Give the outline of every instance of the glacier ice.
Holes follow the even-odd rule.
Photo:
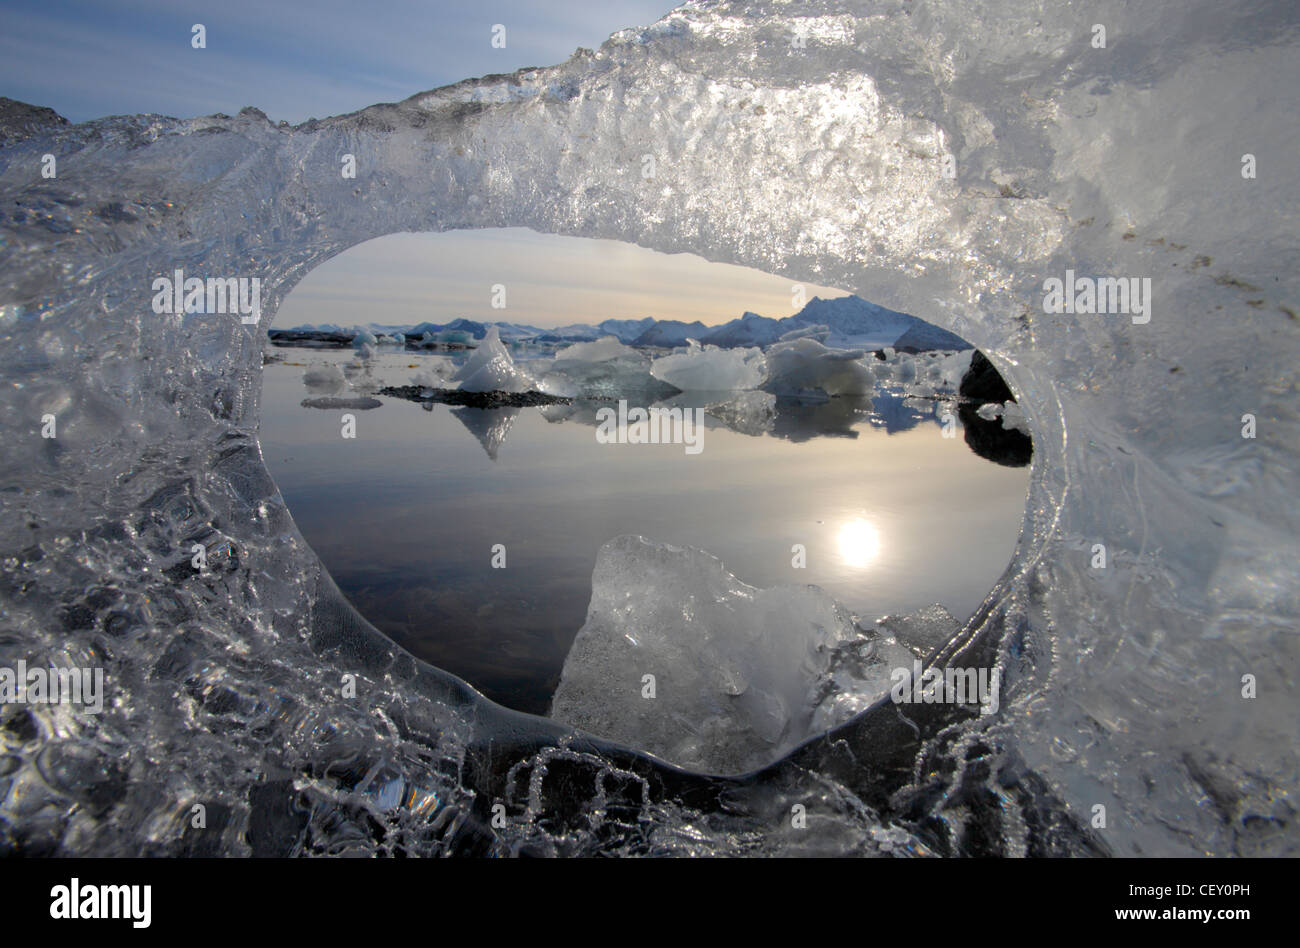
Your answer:
[[[589,342],[580,342],[560,349],[551,360],[536,360],[530,364],[530,371],[541,376],[538,389],[549,394],[604,399],[626,398],[647,404],[674,393],[677,389],[653,377],[650,373],[652,358],[648,352],[630,347],[611,334]]]
[[[651,376],[684,391],[741,391],[757,388],[766,376],[766,359],[759,348],[741,348],[723,349],[713,346],[691,344],[668,355],[655,359],[650,368]]]
[[[412,384],[431,389],[444,389],[450,387],[457,372],[457,368],[449,357],[443,356],[425,356],[420,363],[420,371],[410,378]]]
[[[911,613],[882,617],[877,623],[878,628],[891,635],[900,645],[912,649],[917,655],[922,657],[943,646],[960,630],[960,624],[941,604],[933,604]]]
[[[469,392],[482,392],[499,391],[513,393],[525,392],[536,388],[536,383],[529,373],[516,365],[508,350],[500,340],[497,327],[493,326],[487,332],[469,359],[452,377],[453,381],[457,381],[461,390]]]
[[[831,349],[807,335],[776,344],[766,351],[767,375],[763,383],[763,389],[778,395],[798,395],[810,393],[821,393],[825,395],[870,395],[876,380],[869,368],[863,362],[864,353],[860,350]]]
[[[0,147],[0,413],[5,431],[0,556],[3,657],[104,664],[111,700],[93,721],[62,708],[5,710],[0,852],[169,855],[206,853],[821,853],[1295,855],[1300,845],[1294,798],[1300,737],[1291,669],[1300,661],[1296,377],[1300,274],[1294,224],[1294,90],[1300,77],[1296,5],[1122,0],[903,4],[809,0],[758,6],[727,1],[688,5],[554,67],[474,80],[339,117],[282,128],[256,110],[186,119],[144,115],[13,129]],[[1022,543],[985,605],[929,661],[1002,669],[1000,712],[968,719],[940,706],[902,719],[878,704],[750,778],[726,781],[685,773],[573,729],[504,711],[394,646],[350,609],[299,534],[263,464],[257,440],[262,334],[291,288],[315,267],[357,243],[386,234],[497,226],[615,239],[851,290],[897,312],[918,312],[980,348],[1008,380],[1035,442]],[[153,314],[150,281],[183,265],[187,271],[262,280],[262,329],[221,313]],[[1065,271],[1152,279],[1152,319],[1043,312],[1042,281]],[[192,543],[210,541],[230,551],[221,569],[190,576],[181,566]],[[213,799],[207,836],[188,831],[185,813]],[[789,829],[792,803],[818,813],[817,832]],[[1094,49],[1089,28],[1100,21],[1122,42]],[[340,179],[337,155],[356,154],[358,178]],[[38,177],[45,153],[58,155],[58,178]],[[603,816],[616,806],[637,813],[636,827]],[[507,807],[508,827],[490,827],[493,800]],[[788,39],[803,27],[823,24],[799,50]],[[358,675],[357,698],[342,698],[338,679]],[[653,181],[641,177],[644,154],[660,155]],[[1241,176],[1246,151],[1260,159],[1256,178]],[[1108,811],[1106,830],[1089,828],[1096,805]],[[1249,673],[1259,697],[1241,697]]]
[[[338,365],[330,363],[309,368],[303,374],[303,382],[305,387],[314,394],[327,396],[336,394],[346,386],[346,380],[343,371]]]
[[[813,585],[757,589],[741,582],[708,552],[623,535],[604,544],[597,555],[588,616],[567,655],[550,716],[651,752],[675,764],[714,773],[742,773],[772,762],[815,733],[839,724],[889,692],[891,670],[912,667],[913,652],[862,631],[843,607]]]

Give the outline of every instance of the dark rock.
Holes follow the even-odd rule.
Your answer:
[[[438,402],[450,405],[484,408],[523,407],[558,404],[571,404],[572,400],[566,397],[556,396],[534,391],[519,393],[510,393],[498,391],[484,392],[465,392],[460,390],[432,389],[416,385],[381,388],[377,394],[421,403]]]
[[[35,106],[5,97],[0,96],[0,148],[48,131],[70,126],[69,121],[48,108]]]
[[[367,397],[317,397],[305,399],[301,402],[301,407],[330,410],[371,410],[382,406],[382,402],[378,399]]]
[[[972,355],[971,366],[960,382],[959,393],[962,397],[974,400],[981,404],[993,402],[1000,404],[1016,399],[994,366],[981,351],[977,350]]]
[[[311,348],[350,348],[353,340],[352,334],[310,330],[281,330],[273,329],[268,331],[268,338],[273,346],[293,346]]]
[[[1020,467],[1028,465],[1033,457],[1032,439],[1017,429],[1004,429],[1000,417],[991,421],[982,418],[976,413],[983,402],[965,402],[958,405],[958,415],[964,427],[964,440],[973,452],[986,459],[1003,466]]]

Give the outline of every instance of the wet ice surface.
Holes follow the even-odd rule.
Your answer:
[[[598,552],[588,617],[567,658],[552,711],[554,717],[651,752],[675,764],[714,773],[743,773],[773,762],[805,740],[846,721],[888,693],[895,668],[910,672],[917,655],[883,634],[860,628],[849,611],[819,588],[810,584],[757,589],[736,579],[717,558],[704,551],[627,536],[612,539]],[[948,636],[957,632],[957,623],[948,623]]]
[[[104,666],[110,701],[95,718],[55,706],[4,712],[0,850],[30,853],[687,853],[1283,855],[1300,851],[1295,799],[1300,743],[1294,670],[1300,662],[1296,379],[1300,257],[1295,238],[1297,10],[1293,3],[1152,2],[892,4],[801,0],[778,6],[694,4],[555,67],[467,82],[333,119],[280,128],[259,113],[179,119],[133,115],[67,127],[10,128],[0,153],[0,305],[3,658]],[[262,332],[229,315],[154,314],[152,279],[176,271],[261,279],[264,325],[301,275],[351,246],[388,233],[505,226],[623,240],[851,290],[893,310],[922,314],[986,351],[1011,383],[1035,441],[1023,540],[992,598],[936,661],[1003,669],[999,713],[974,719],[935,709],[904,724],[888,707],[872,710],[750,780],[733,783],[686,776],[543,720],[511,717],[400,651],[342,605],[280,499],[257,451]],[[1043,281],[1074,272],[1153,279],[1152,319],[1043,311]],[[181,568],[201,541],[220,567],[195,576]],[[211,801],[207,834],[187,828],[197,800]],[[37,177],[45,153],[58,155],[58,179]],[[358,178],[339,177],[341,153],[357,155]],[[507,806],[507,828],[490,828],[492,801]],[[58,440],[38,436],[44,415],[58,418]],[[641,177],[644,154],[660,155],[653,182]],[[1091,45],[1092,24],[1108,26],[1109,47]],[[807,829],[790,826],[793,805],[807,807]],[[357,695],[344,698],[341,674],[358,675]],[[1257,160],[1258,175],[1243,178],[1243,152]],[[1107,547],[1107,568],[1092,568],[1097,543]]]
[[[381,409],[358,415],[356,440],[341,438],[342,411],[311,410],[317,402],[348,402],[340,394],[303,402],[306,379],[352,375],[347,391],[426,374],[447,356],[382,352],[361,372],[350,354],[287,348],[264,370],[261,439],[264,457],[298,525],[343,591],[367,618],[414,654],[462,677],[508,707],[545,714],[570,645],[586,618],[598,548],[616,535],[630,533],[709,551],[749,585],[816,584],[866,622],[940,602],[962,621],[979,606],[1009,559],[1020,531],[1029,469],[996,466],[974,455],[960,437],[944,438],[931,401],[908,408],[901,393],[880,388],[873,401],[779,402],[768,394],[757,410],[736,393],[711,393],[695,400],[708,406],[700,453],[688,455],[682,445],[607,445],[596,442],[595,404],[490,410],[419,405],[384,396]],[[491,568],[491,548],[498,543],[506,547],[507,568]],[[806,547],[806,568],[792,568],[794,543]],[[625,740],[629,732],[589,729]],[[671,602],[678,593],[665,587],[656,592]]]

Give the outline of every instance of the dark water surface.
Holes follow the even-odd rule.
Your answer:
[[[781,402],[773,435],[746,436],[707,418],[700,454],[688,455],[682,445],[598,444],[595,427],[577,420],[547,421],[566,410],[422,407],[385,396],[376,410],[354,410],[357,438],[341,437],[343,410],[302,407],[318,390],[303,386],[304,365],[344,364],[352,354],[285,349],[289,364],[269,363],[264,372],[261,438],[265,459],[300,528],[344,593],[369,620],[412,653],[465,679],[500,704],[544,714],[570,644],[585,619],[596,552],[606,540],[626,532],[707,550],[751,586],[815,583],[867,620],[940,602],[961,621],[977,608],[1010,559],[1022,522],[1029,469],[1001,467],[974,455],[960,437],[945,439],[928,403],[885,393],[815,405]],[[375,372],[393,385],[408,382],[421,355],[384,352]],[[793,544],[806,546],[806,569],[792,568]],[[506,569],[492,569],[493,545],[506,549]]]

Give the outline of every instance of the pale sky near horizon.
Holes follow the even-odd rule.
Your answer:
[[[504,321],[549,328],[575,323],[597,323],[608,318],[637,319],[647,316],[717,325],[750,311],[778,319],[798,311],[793,292],[795,281],[734,265],[712,263],[692,254],[665,254],[622,242],[541,234],[521,227],[437,233],[391,235],[363,243],[326,262],[307,275],[282,302],[273,324],[277,329],[306,324],[366,325],[372,323],[411,326],[424,321],[444,324],[461,317],[487,322]],[[844,297],[848,292],[804,282],[805,299]],[[506,286],[506,308],[492,308],[492,285]]]

